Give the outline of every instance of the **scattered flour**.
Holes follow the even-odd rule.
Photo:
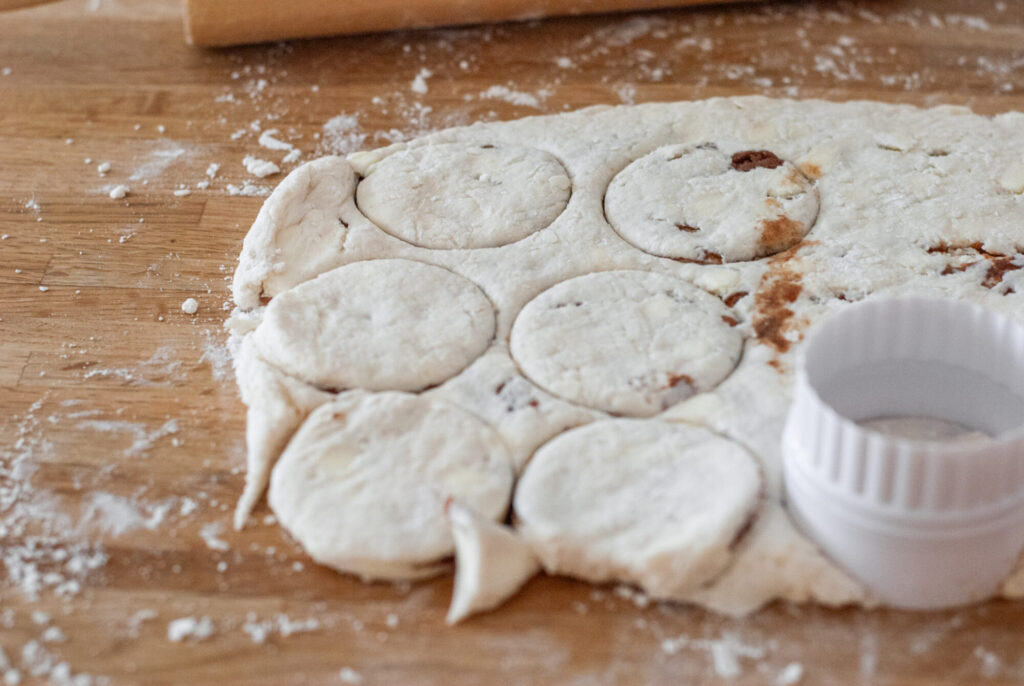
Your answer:
[[[55,459],[55,450],[39,416],[46,396],[32,404],[21,418],[15,418],[14,440],[0,447],[0,541],[0,563],[6,571],[6,588],[17,590],[29,601],[35,601],[45,591],[51,591],[60,598],[71,598],[80,592],[82,582],[93,572],[106,564],[108,557],[101,546],[80,536],[72,519],[64,510],[62,497],[57,494],[34,486],[33,478],[41,462]],[[13,616],[3,613],[5,626],[13,621]]]
[[[734,679],[744,674],[740,659],[762,660],[767,654],[765,647],[743,643],[735,634],[725,632],[720,639],[711,640],[703,639],[693,639],[685,635],[674,638],[662,639],[661,648],[664,653],[672,655],[685,648],[696,650],[705,651],[710,654],[712,665],[716,675],[724,679]]]
[[[410,88],[414,93],[421,94],[426,94],[428,91],[427,79],[429,79],[433,74],[432,70],[422,67],[412,82]]]
[[[642,609],[648,607],[650,603],[650,598],[643,592],[628,585],[620,584],[615,587],[613,591],[616,596],[623,599],[631,602],[637,607]]]
[[[275,128],[264,130],[258,138],[258,144],[263,147],[271,150],[286,151],[290,151],[295,148],[292,144],[281,140],[274,136],[280,132]]]
[[[133,530],[140,529],[154,530],[161,526],[177,503],[177,499],[171,498],[155,503],[142,502],[137,498],[130,498],[103,492],[94,492],[85,499],[78,527],[80,531],[95,530],[110,534],[116,537]]]
[[[550,93],[544,90],[534,94],[511,89],[507,86],[501,85],[494,85],[482,92],[477,96],[483,99],[492,99],[501,100],[514,105],[530,107],[540,109],[543,101]]]
[[[873,634],[866,634],[861,637],[860,643],[859,664],[859,672],[862,680],[869,683],[875,680],[878,659],[877,648],[877,637]]]
[[[226,185],[226,189],[231,196],[265,197],[270,194],[271,189],[264,186],[258,186],[246,181],[242,186],[238,186],[231,184]]]
[[[189,616],[180,618],[173,620],[168,624],[167,631],[167,637],[169,641],[176,642],[180,642],[189,638],[199,641],[209,638],[213,633],[214,629],[212,621],[207,615],[197,619],[197,618]]]
[[[63,631],[58,626],[50,626],[42,633],[42,641],[49,643],[62,643],[66,641],[66,637]]]
[[[123,457],[136,457],[141,456],[156,444],[160,438],[178,433],[179,429],[179,423],[177,419],[169,419],[156,429],[150,430],[145,423],[117,420],[112,421],[104,420],[85,420],[78,423],[76,428],[108,433],[130,433],[133,438],[131,445],[123,451]]]
[[[255,613],[249,613],[243,626],[243,631],[248,634],[253,643],[261,644],[265,642],[269,636],[276,635],[286,637],[299,633],[303,633],[315,631],[321,629],[321,623],[318,619],[311,617],[304,620],[293,620],[283,613],[279,613],[270,619],[259,620]]]
[[[362,684],[364,680],[361,674],[355,670],[349,667],[342,667],[339,672],[339,678],[343,683],[355,685]]]
[[[798,662],[793,662],[788,664],[780,671],[775,680],[775,686],[791,686],[800,682],[803,677],[804,671],[803,665]]]
[[[636,95],[636,87],[632,84],[623,84],[616,89],[616,93],[623,104],[631,105],[635,103]]]
[[[225,541],[219,537],[223,530],[223,522],[212,522],[203,526],[200,531],[200,535],[206,545],[209,549],[222,552],[230,549],[230,545]]]
[[[280,169],[275,163],[255,157],[251,155],[248,155],[243,158],[243,164],[246,168],[247,172],[258,178],[264,178],[279,173]]]
[[[132,638],[137,638],[139,637],[142,624],[146,622],[157,618],[158,614],[155,610],[149,609],[142,609],[135,612],[128,620],[128,635]]]
[[[345,155],[360,149],[368,136],[359,130],[359,114],[348,114],[343,112],[324,123],[322,130],[321,145],[325,154]]]
[[[994,678],[999,675],[1002,670],[1002,663],[998,656],[982,647],[979,646],[974,649],[974,656],[980,660],[980,672],[981,676],[987,679]]]
[[[183,364],[176,357],[175,349],[171,346],[160,346],[150,358],[140,362],[134,367],[117,368],[113,369],[92,368],[83,375],[83,379],[106,378],[111,377],[120,379],[133,386],[146,386],[174,380],[178,378]]]
[[[21,663],[24,673],[41,681],[45,681],[56,686],[91,686],[109,683],[105,677],[95,677],[89,674],[83,673],[74,674],[69,664],[52,653],[48,652],[41,642],[32,639],[21,648]],[[17,670],[9,669],[4,673],[4,680],[6,684],[17,684],[21,682],[21,675]]]
[[[201,345],[202,354],[199,361],[209,363],[213,378],[219,381],[230,380],[233,371],[231,353],[226,344],[213,332],[208,330],[203,332],[203,341]]]
[[[135,181],[147,181],[161,175],[180,158],[185,157],[187,152],[185,148],[176,143],[164,139],[159,142],[159,147],[149,153],[144,161],[136,167],[128,180]]]

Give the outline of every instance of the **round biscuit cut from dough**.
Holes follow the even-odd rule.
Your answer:
[[[504,442],[488,424],[469,412],[449,403],[398,392],[370,393],[354,390],[315,410],[292,439],[273,470],[268,501],[281,523],[317,562],[370,579],[411,579],[428,577],[446,570],[455,546],[444,505],[452,498],[487,518],[501,521],[507,512],[514,474]]]
[[[405,149],[395,152],[372,166],[357,187],[357,203],[363,213],[386,232],[417,246],[440,249],[481,248],[496,247],[517,241],[549,225],[567,206],[572,182],[562,164],[550,154],[536,149],[515,145],[438,144]]]
[[[533,547],[547,571],[597,582],[619,581],[634,584],[656,598],[680,598],[724,571],[732,557],[732,549],[758,509],[761,490],[761,472],[754,458],[740,445],[700,427],[649,420],[616,419],[597,422],[562,434],[538,449],[517,486],[514,507],[520,532]]]
[[[817,192],[813,184],[789,162],[766,150],[746,150],[726,151],[712,142],[699,145],[673,145],[660,148],[630,164],[611,181],[606,194],[605,208],[608,221],[623,238],[642,250],[658,256],[710,263],[746,261],[780,252],[801,241],[815,220],[819,207]]]
[[[495,332],[495,315],[490,301],[476,284],[443,268],[405,259],[383,259],[350,263],[321,275],[275,297],[267,307],[263,321],[254,333],[256,348],[264,359],[288,374],[323,389],[420,390],[442,382],[463,370],[489,346]]]
[[[740,359],[744,339],[725,319],[731,312],[720,300],[688,283],[659,273],[624,270],[589,274],[564,281],[543,292],[524,306],[513,325],[510,342],[512,355],[526,376],[540,387],[571,402],[618,415],[641,417],[654,415],[698,392],[708,391],[729,374]]]

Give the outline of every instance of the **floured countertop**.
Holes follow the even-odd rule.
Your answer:
[[[230,513],[242,485],[244,412],[233,383],[222,324],[229,311],[228,284],[243,236],[266,194],[294,166],[322,154],[372,148],[450,125],[574,109],[591,104],[690,99],[737,94],[963,104],[985,114],[1024,108],[1024,13],[1012,0],[769,4],[327,40],[206,52],[183,46],[176,1],[77,0],[2,16],[0,26],[0,472],[0,682],[77,684],[188,683],[528,683],[1009,684],[1024,681],[1024,604],[1002,603],[935,615],[775,606],[743,621],[651,602],[626,587],[595,588],[560,579],[538,578],[502,610],[451,628],[443,625],[451,578],[405,586],[367,585],[315,566],[275,525],[264,504],[244,532],[231,531]]]

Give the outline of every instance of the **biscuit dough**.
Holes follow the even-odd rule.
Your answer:
[[[513,470],[524,472],[517,499],[525,508],[524,531],[542,521],[545,527],[527,539],[552,571],[646,585],[652,592],[729,613],[749,612],[774,599],[835,605],[872,602],[858,583],[829,561],[792,523],[782,496],[780,441],[791,392],[794,363],[808,330],[852,301],[906,294],[966,299],[1024,321],[1024,211],[1020,151],[1024,145],[1024,113],[983,117],[957,106],[926,109],[869,102],[838,103],[745,97],[613,107],[450,129],[377,150],[315,160],[289,174],[266,202],[244,243],[232,289],[238,310],[230,321],[239,387],[248,408],[247,447],[250,472],[240,512],[258,500],[267,471],[288,444],[274,471],[269,500],[282,521],[319,560],[362,575],[412,578],[437,571],[452,542],[435,478],[412,478],[397,455],[404,450],[426,475],[432,462],[415,448],[420,436],[433,435],[445,450],[439,464],[461,463],[477,476],[445,489],[486,518],[502,519]],[[634,426],[638,439],[677,423],[683,432],[708,430],[731,450],[689,453],[669,483],[686,493],[701,474],[722,483],[711,456],[745,450],[757,460],[763,494],[750,527],[733,530],[749,491],[720,486],[732,506],[680,498],[688,543],[676,546],[681,572],[660,571],[642,546],[635,555],[585,528],[606,521],[591,502],[551,502],[541,457],[559,452],[561,442],[622,421]],[[663,301],[675,315],[653,327],[643,302],[656,296],[639,287],[637,305],[609,307],[610,317],[710,344],[706,359],[680,353],[684,346],[649,349],[575,330],[593,324],[551,311],[551,326],[523,328],[552,292],[601,280],[587,274],[642,272],[702,296],[691,306]],[[373,310],[380,299],[408,319],[393,330],[412,339],[377,339],[376,330],[333,319],[352,305],[344,288],[324,320],[310,319],[287,338],[278,333],[289,299],[300,310],[316,276],[386,259],[429,265],[453,277],[412,279],[396,289],[370,288],[356,299]],[[592,470],[572,468],[605,453],[593,446],[564,461],[566,485],[595,494],[611,473],[643,512],[651,458],[603,461]],[[338,426],[325,408],[352,402],[361,436],[401,449],[360,453],[362,484],[315,471],[352,447],[356,428]],[[542,365],[592,354],[606,345],[620,352],[585,368],[604,381],[556,388]],[[657,377],[639,393],[628,385],[636,364],[658,376],[703,359],[676,395],[659,390]],[[1024,565],[1001,588],[1005,596],[1024,596]],[[749,490],[751,459],[725,458]],[[448,440],[475,444],[474,457],[452,457]],[[644,447],[616,434],[622,455],[644,454]],[[435,436],[424,419],[446,409],[439,433]],[[572,566],[558,556],[561,539],[571,542]],[[478,289],[492,309],[468,307]],[[485,457],[503,453],[505,477]],[[425,388],[417,397],[377,390]],[[659,521],[644,521],[638,530],[659,531]],[[350,341],[359,354],[329,346]],[[371,277],[378,286],[395,277],[389,273]],[[370,499],[389,503],[387,510],[371,509]],[[423,353],[423,359],[404,359],[407,349]],[[408,507],[427,502],[426,517]],[[639,416],[613,420],[608,411]]]
[[[387,232],[412,244],[428,248],[480,248],[500,246],[523,238],[551,223],[564,208],[568,200],[571,183],[562,165],[550,154],[518,145],[485,145],[443,144],[401,150],[367,169],[357,191],[358,205],[365,214]],[[458,196],[450,192],[451,188],[459,188]]]
[[[685,282],[661,274],[637,271],[611,271],[585,275],[557,284],[526,304],[511,330],[511,353],[527,377],[542,388],[569,401],[615,414],[635,417],[652,416],[696,393],[711,389],[734,368],[742,352],[743,338],[730,324],[730,311],[720,300]]]
[[[634,584],[656,598],[679,598],[717,576],[729,564],[738,535],[753,519],[760,501],[761,477],[755,459],[741,446],[700,427],[651,421],[619,419],[596,422],[567,432],[543,446],[530,461],[517,487],[514,506],[520,532],[533,546],[547,571],[599,582],[623,581]]]
[[[514,478],[503,441],[492,428],[468,412],[450,404],[405,393],[351,391],[316,409],[293,437],[272,472],[269,501],[280,522],[319,563],[369,579],[403,579],[431,577],[448,569],[446,559],[453,554],[453,538],[445,512],[446,503],[454,498],[490,520],[505,518]]]
[[[355,174],[343,158],[331,156],[312,161],[297,168],[282,181],[261,209],[245,239],[232,287],[233,298],[240,307],[247,310],[259,306],[261,297],[270,297],[311,278],[339,264],[339,255],[344,252],[348,233],[348,223],[344,218],[354,213]]]
[[[530,545],[508,527],[486,518],[453,502],[448,511],[456,553],[456,571],[451,603],[446,619],[447,624],[455,624],[470,616],[496,607],[513,595],[540,570],[539,562]]]
[[[780,252],[799,242],[811,227],[818,211],[817,193],[812,183],[790,162],[782,160],[770,151],[728,149],[711,142],[694,145],[676,145],[660,148],[632,163],[610,183],[606,197],[605,207],[609,221],[621,236],[641,249],[659,256],[711,262],[749,260]]]
[[[308,414],[317,407],[333,399],[332,395],[288,376],[262,359],[255,348],[254,336],[247,336],[235,352],[235,368],[243,401],[247,405],[246,422],[246,459],[247,465],[245,487],[234,512],[234,525],[237,530],[243,527],[252,509],[262,495],[269,480],[271,469],[292,435]]]
[[[317,387],[326,389],[419,390],[439,383],[461,371],[487,348],[494,334],[494,312],[488,299],[477,285],[445,269],[415,261],[386,259],[352,263],[325,273],[278,296],[268,305],[261,324],[253,335],[257,349],[263,358],[288,374]]]

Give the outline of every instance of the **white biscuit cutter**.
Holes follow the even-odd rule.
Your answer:
[[[799,361],[793,399],[783,437],[784,475],[789,508],[798,523],[828,555],[862,581],[880,599],[898,608],[927,609],[950,607],[990,598],[1013,569],[1024,547],[1024,326],[1009,317],[963,301],[914,298],[870,300],[845,307],[812,334]],[[975,429],[992,438],[936,442],[893,437],[859,426],[859,421],[886,416],[934,417]]]

